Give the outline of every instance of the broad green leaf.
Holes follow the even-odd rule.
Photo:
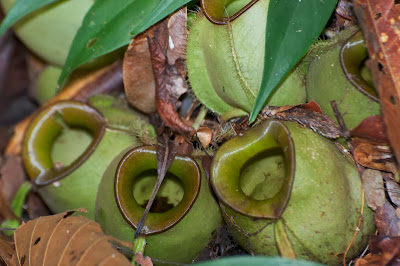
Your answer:
[[[250,122],[254,121],[272,91],[292,68],[305,54],[311,45],[318,37],[322,31],[336,6],[337,0],[271,0],[269,5],[267,25],[266,26],[266,40],[263,78],[250,118]]]
[[[138,34],[146,29],[189,1],[189,0],[103,0],[96,1],[86,15],[81,27],[78,31],[71,46],[65,65],[59,79],[58,83],[62,85],[73,70],[80,65],[93,59],[115,50],[129,43],[132,37],[131,32]]]
[[[0,28],[0,35],[1,35],[10,27],[16,22],[28,14],[38,9],[56,1],[58,0],[32,0],[28,1],[24,0],[17,0],[10,10],[7,14],[7,15],[2,22]]]
[[[147,18],[134,28],[132,32],[132,35],[136,35],[147,29],[147,28],[156,23],[167,16],[180,7],[186,4],[192,0],[161,0],[158,6],[154,9],[152,13],[149,14]]]
[[[278,257],[254,256],[234,256],[232,257],[228,257],[197,263],[194,265],[203,266],[240,266],[244,265],[261,266],[317,266],[322,266],[322,264],[300,260],[296,260]]]

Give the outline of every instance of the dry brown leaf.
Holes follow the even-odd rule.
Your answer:
[[[154,26],[145,32],[132,39],[124,56],[123,63],[123,78],[124,88],[127,100],[132,106],[145,113],[151,113],[156,111],[155,102],[155,82],[152,67],[147,37],[146,36],[147,32],[154,30]]]
[[[147,34],[152,64],[156,87],[155,101],[158,114],[165,125],[173,131],[182,134],[188,134],[191,136],[195,133],[195,129],[185,123],[179,115],[176,110],[180,106],[179,97],[186,91],[187,87],[183,65],[183,54],[179,56],[181,47],[181,42],[185,41],[187,32],[186,25],[186,7],[173,14],[169,19],[165,19],[155,26],[154,31]],[[177,49],[176,53],[172,51],[168,53],[168,50],[173,50]],[[172,37],[180,39],[173,40]],[[170,24],[172,21],[174,25]]]
[[[356,138],[353,139],[354,150],[353,154],[355,159],[358,163],[364,167],[369,168],[380,170],[391,173],[396,174],[397,170],[395,159],[391,148],[388,144],[370,141]]]
[[[396,206],[400,206],[400,185],[395,181],[394,180],[392,176],[384,175],[384,179],[386,184],[386,189],[390,199],[392,203],[396,205]]]
[[[14,252],[14,244],[9,242],[8,241],[3,239],[0,236],[0,265],[3,265],[2,262],[3,261],[5,265],[12,265],[11,262],[12,256]]]
[[[367,169],[362,172],[362,182],[363,188],[365,192],[365,197],[367,205],[373,210],[375,210],[379,207],[383,206],[386,201],[384,187],[382,174],[379,170]]]
[[[370,68],[374,83],[379,92],[381,107],[388,133],[388,136],[397,158],[400,158],[400,110],[399,106],[400,102],[400,33],[399,29],[400,17],[400,6],[397,1],[389,0],[354,0],[354,9],[360,25],[363,31],[364,37],[368,48],[369,58],[367,65]]]
[[[369,248],[371,252],[366,257],[358,259],[355,265],[358,266],[368,266],[372,265],[376,266],[385,265],[395,265],[399,264],[397,263],[400,258],[400,237],[396,237],[380,236],[374,235],[370,236],[369,243]]]
[[[24,264],[31,265],[100,265],[131,265],[129,261],[121,254],[117,250],[113,248],[109,242],[112,238],[103,234],[100,225],[82,216],[71,216],[75,211],[71,211],[50,216],[42,217],[35,219],[21,225],[14,233],[15,251],[13,258],[20,265]]]
[[[47,102],[43,107],[43,108],[52,103],[62,100],[72,99],[84,101],[94,94],[105,93],[115,90],[121,87],[122,89],[122,70],[121,68],[122,62],[119,60],[111,64],[74,80],[69,84],[59,93]],[[26,129],[28,126],[35,113],[18,123],[14,128],[14,133],[7,146],[5,153],[7,155],[20,155],[22,148],[22,142]]]
[[[384,206],[377,207],[374,217],[375,219],[375,223],[378,230],[381,235],[390,236],[400,236],[400,209],[396,208],[396,209],[387,201],[382,205]]]
[[[350,131],[350,136],[355,137],[367,139],[375,141],[388,143],[389,141],[387,136],[386,127],[383,120],[383,117],[379,115],[375,115],[368,117],[361,122],[358,126]]]
[[[270,118],[287,121],[292,121],[310,128],[315,132],[323,136],[331,139],[335,139],[343,136],[347,136],[346,132],[343,132],[336,124],[334,120],[330,117],[324,114],[314,111],[315,105],[297,105],[295,106],[284,106],[280,107],[274,106],[268,106],[262,109],[261,114],[261,119],[266,119]]]

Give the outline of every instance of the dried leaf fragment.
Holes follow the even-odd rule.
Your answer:
[[[155,83],[149,49],[148,42],[146,35],[149,31],[154,31],[154,26],[145,32],[132,39],[124,56],[123,65],[123,76],[124,88],[127,100],[132,106],[145,113],[151,113],[156,111],[155,102]]]
[[[355,138],[353,139],[354,149],[354,153],[353,151],[354,158],[358,163],[364,167],[369,168],[380,170],[391,173],[396,174],[397,170],[396,164],[393,152],[388,144],[384,143],[376,142]]]
[[[121,254],[117,250],[113,248],[109,242],[112,238],[103,234],[100,225],[82,216],[71,216],[75,211],[71,211],[49,216],[37,218],[21,225],[14,233],[15,245],[15,252],[12,259],[20,264],[28,263],[26,265],[74,265],[78,264],[85,265],[96,265],[100,263],[107,265],[130,265],[130,262]]]
[[[357,137],[371,140],[380,142],[384,142],[388,143],[389,141],[388,137],[387,136],[386,127],[384,123],[383,118],[381,115],[374,115],[364,119],[358,126],[350,131],[350,135],[353,137]]]
[[[192,136],[195,132],[194,128],[186,124],[179,115],[176,110],[180,104],[178,98],[185,92],[187,87],[183,65],[183,58],[180,51],[183,42],[186,38],[187,31],[186,26],[186,9],[184,8],[173,14],[168,20],[164,20],[157,25],[151,35],[147,34],[156,87],[156,92],[155,99],[157,111],[165,125],[175,132],[182,134],[188,134]],[[172,40],[178,35],[181,39],[177,40]],[[175,21],[173,26],[168,22]],[[175,49],[177,49],[177,52],[170,52]]]
[[[12,256],[14,252],[14,245],[11,243],[1,238],[0,239],[0,265],[4,265],[2,263],[3,261],[5,265],[12,265],[11,262]]]
[[[336,124],[333,119],[326,115],[321,113],[317,112],[313,104],[306,106],[305,110],[304,105],[292,106],[283,106],[279,107],[273,106],[267,106],[261,111],[261,115],[262,119],[270,118],[287,121],[295,122],[302,125],[306,126],[315,132],[327,138],[334,139],[345,136],[347,136],[347,132],[343,132]]]
[[[388,132],[388,136],[397,158],[400,158],[400,127],[398,126],[400,122],[400,109],[398,105],[400,104],[400,32],[398,26],[400,22],[400,6],[397,1],[389,0],[354,0],[354,10],[362,29],[368,49],[369,59],[366,65],[370,68],[374,83],[379,92],[381,106]]]
[[[371,235],[369,241],[369,245],[371,253],[365,257],[357,260],[355,266],[381,265],[396,265],[400,258],[400,237],[394,237]]]

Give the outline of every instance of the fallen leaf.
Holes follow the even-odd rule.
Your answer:
[[[155,100],[155,82],[151,62],[147,36],[145,35],[150,31],[154,31],[154,26],[148,30],[132,39],[124,56],[123,63],[123,78],[125,94],[128,101],[132,106],[145,113],[151,113],[156,111]]]
[[[392,173],[395,174],[397,173],[397,168],[395,158],[390,146],[385,143],[376,142],[355,138],[353,138],[354,151],[353,152],[354,159],[361,165],[367,168],[370,168]]]
[[[357,260],[355,265],[358,266],[381,265],[397,265],[400,258],[400,237],[392,237],[377,235],[371,235],[369,241],[369,248],[371,253],[366,256],[366,257],[358,259]]]
[[[330,117],[324,114],[319,113],[312,110],[306,109],[299,105],[297,106],[289,106],[290,108],[285,107],[268,106],[261,110],[261,119],[265,119],[270,118],[287,121],[295,122],[299,124],[303,125],[309,128],[315,132],[327,138],[334,139],[347,136],[347,133],[342,131],[336,124],[334,120]]]
[[[78,264],[82,265],[98,265],[100,262],[103,265],[131,265],[129,261],[113,247],[109,242],[112,238],[103,234],[100,225],[82,216],[71,216],[75,211],[71,211],[50,216],[42,217],[35,219],[21,225],[14,233],[15,251],[12,258],[21,265],[25,263],[28,265],[74,265]]]
[[[389,140],[387,136],[386,127],[384,123],[383,118],[381,115],[374,115],[364,119],[357,127],[351,130],[350,131],[350,135],[353,137],[368,139],[373,141],[389,143]]]
[[[354,10],[362,30],[367,45],[369,57],[367,65],[370,69],[375,87],[378,88],[382,112],[383,113],[389,139],[397,158],[400,158],[400,127],[398,126],[400,122],[400,109],[398,106],[400,103],[400,36],[398,26],[400,22],[400,6],[397,1],[389,0],[353,0]]]
[[[400,222],[400,209],[396,208],[396,210],[388,201],[384,201],[386,202],[381,206],[377,207],[376,210],[374,217],[376,226],[379,232],[379,234],[387,236],[400,236],[400,228],[399,230]]]
[[[400,206],[400,186],[393,178],[388,176],[389,175],[384,175],[385,185],[386,183],[386,189],[390,199],[392,203],[396,205],[396,206]]]
[[[12,256],[14,252],[14,244],[9,242],[8,241],[3,239],[0,236],[0,265],[3,265],[2,262],[3,261],[5,265],[12,265],[11,262]]]
[[[372,209],[376,211],[378,207],[382,207],[386,201],[384,187],[382,174],[379,170],[367,169],[363,171],[361,176],[362,180],[362,185],[365,192],[365,197],[367,205]]]
[[[187,32],[186,23],[186,7],[173,14],[169,19],[165,19],[155,26],[154,32],[148,33],[147,35],[156,87],[155,99],[157,112],[164,123],[168,127],[173,131],[182,134],[188,134],[191,136],[196,132],[194,128],[186,124],[179,115],[176,110],[180,106],[179,97],[186,91],[187,87],[183,66],[183,58],[178,57],[180,51],[168,53],[168,50],[179,49],[181,42],[186,39]],[[180,40],[171,40],[174,36],[179,36]],[[175,26],[170,26],[169,21],[175,21]],[[174,43],[180,44],[176,47]],[[169,63],[173,61],[172,65]]]

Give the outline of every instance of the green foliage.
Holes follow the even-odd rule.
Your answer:
[[[3,21],[0,27],[0,35],[1,35],[10,27],[16,22],[28,14],[40,8],[49,4],[58,1],[56,0],[32,0],[28,1],[22,0],[17,0]]]
[[[302,266],[316,266],[323,265],[318,263],[301,260],[295,260],[284,258],[276,257],[254,256],[237,256],[233,257],[229,257],[220,259],[197,263],[196,265],[201,266],[239,266],[244,265],[263,266],[267,266],[271,265],[276,266],[276,265],[281,266],[291,265]]]
[[[303,57],[311,45],[318,37],[325,26],[335,7],[337,0],[315,0],[311,1],[299,0],[271,0],[269,5],[268,14],[268,18],[266,26],[266,38],[263,79],[250,117],[250,122],[254,121],[265,102],[273,90],[298,61]]]
[[[188,2],[190,0],[103,0],[101,1],[96,1],[86,15],[82,24],[75,37],[62,72],[59,79],[59,84],[62,85],[71,72],[77,67],[82,64],[100,56],[115,50],[129,43],[133,34],[138,34]]]

